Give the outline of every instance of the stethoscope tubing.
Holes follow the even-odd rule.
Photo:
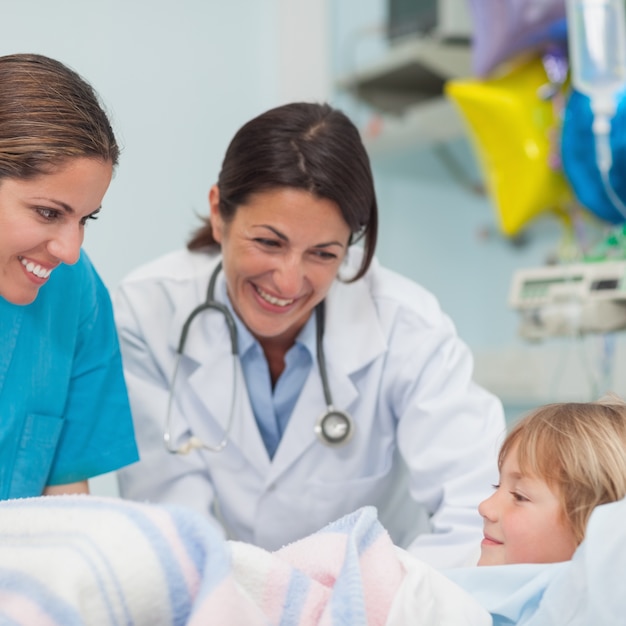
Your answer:
[[[236,394],[238,347],[238,336],[235,322],[229,308],[216,301],[214,296],[216,280],[222,268],[221,260],[211,274],[205,301],[193,309],[183,324],[177,348],[176,359],[169,390],[163,439],[166,449],[173,454],[187,454],[195,449],[203,449],[213,452],[220,452],[226,447],[233,423]],[[177,376],[181,357],[184,353],[184,349],[191,324],[198,315],[206,310],[215,310],[221,313],[226,321],[229,331],[233,361],[233,385],[229,416],[221,441],[216,445],[208,445],[192,434],[185,443],[179,446],[173,446],[171,432],[171,414]],[[346,444],[353,437],[354,427],[352,419],[347,413],[334,408],[328,378],[323,346],[325,315],[325,305],[323,300],[315,307],[316,323],[316,347],[318,367],[326,405],[326,409],[318,419],[314,427],[314,432],[323,444],[334,447]]]

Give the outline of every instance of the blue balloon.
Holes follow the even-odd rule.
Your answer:
[[[565,106],[561,142],[561,154],[563,169],[576,197],[584,207],[602,219],[612,224],[619,224],[626,221],[624,216],[611,200],[605,188],[596,160],[595,136],[592,129],[593,117],[589,97],[573,89]],[[611,123],[610,142],[613,162],[609,177],[612,188],[622,202],[626,204],[626,89],[617,95],[617,109]]]

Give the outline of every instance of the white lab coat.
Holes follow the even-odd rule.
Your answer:
[[[326,298],[325,354],[334,407],[350,412],[355,424],[354,438],[342,448],[323,446],[314,433],[314,424],[326,407],[318,367],[312,367],[274,458],[270,461],[255,421],[240,366],[235,415],[227,446],[221,453],[195,450],[185,456],[167,453],[163,443],[164,422],[176,352],[183,323],[192,310],[205,300],[209,278],[219,256],[202,252],[177,251],[136,270],[123,281],[113,299],[141,461],[118,472],[121,496],[132,499],[189,506],[217,520],[229,538],[250,542],[266,549],[277,549],[362,506],[375,505],[394,542],[439,568],[465,565],[477,554],[483,526],[476,507],[498,480],[496,454],[506,428],[500,401],[472,381],[473,358],[433,296],[420,286],[374,262],[366,277],[351,285],[335,281]],[[213,446],[222,439],[230,408],[232,385],[231,346],[224,316],[213,311],[202,313],[192,324],[178,371],[171,415],[172,440],[177,445],[192,433]],[[360,260],[359,249],[350,251],[346,275],[352,275]],[[223,272],[215,285],[217,299],[226,297]],[[424,529],[424,518],[433,532],[415,536]]]

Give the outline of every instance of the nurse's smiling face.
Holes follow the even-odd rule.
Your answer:
[[[245,205],[239,206],[232,221],[225,223],[219,213],[219,192],[216,186],[210,191],[211,222],[215,238],[221,245],[224,269],[230,298],[234,308],[244,323],[265,348],[270,344],[287,348],[292,344],[314,308],[326,295],[339,270],[348,248],[350,229],[337,205],[333,201],[317,197],[304,190],[288,188],[271,189],[253,194]]]
[[[34,301],[41,286],[46,283],[52,271],[61,263],[72,264],[78,260],[84,235],[84,228],[88,220],[95,217],[112,177],[112,164],[98,159],[79,157],[67,161],[61,168],[31,179],[17,179],[7,178],[0,180],[0,296],[13,304],[26,305]]]

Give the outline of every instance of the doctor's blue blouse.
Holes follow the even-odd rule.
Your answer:
[[[32,304],[24,306],[15,305],[0,297],[0,334],[2,345],[0,352],[0,499],[39,496],[46,486],[78,482],[137,461],[138,457],[109,294],[85,253],[81,252],[80,260],[73,266],[62,265],[56,268]]]
[[[235,323],[237,331],[239,356],[254,415],[262,438],[270,459],[274,456],[293,410],[316,358],[316,315],[311,315],[297,336],[295,344],[289,349],[285,357],[285,367],[273,390],[268,362],[260,345],[238,316],[233,307],[224,282],[222,286],[222,301],[226,302]]]

